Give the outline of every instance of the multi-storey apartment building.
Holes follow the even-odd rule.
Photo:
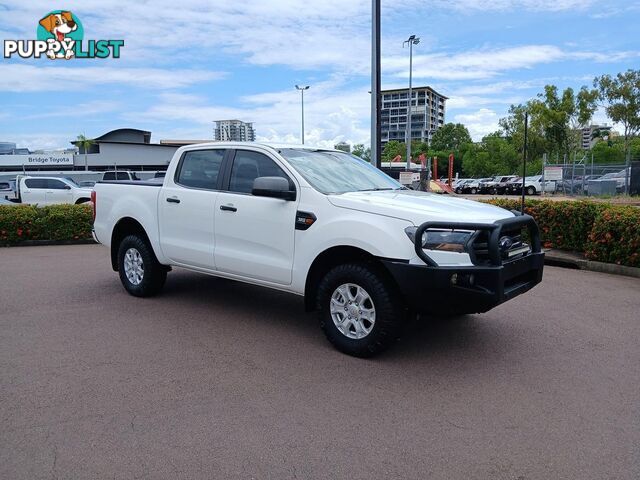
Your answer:
[[[412,88],[411,127],[411,135],[412,141],[430,142],[434,132],[445,123],[445,103],[448,98],[438,93],[429,86]],[[381,123],[381,146],[383,147],[388,141],[393,140],[404,142],[406,137],[409,88],[386,90],[381,92],[382,96]]]

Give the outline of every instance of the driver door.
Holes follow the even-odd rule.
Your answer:
[[[216,269],[223,272],[284,285],[291,284],[294,250],[295,220],[299,198],[299,188],[295,201],[252,195],[253,182],[257,177],[278,176],[285,178],[289,181],[292,189],[296,189],[294,181],[274,159],[261,152],[237,149],[234,153],[230,171],[225,181],[226,191],[221,191],[217,198],[215,209],[215,249],[214,254]]]

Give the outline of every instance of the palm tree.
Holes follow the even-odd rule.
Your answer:
[[[92,139],[87,138],[83,133],[77,136],[75,144],[82,148],[84,150],[85,160],[85,171],[89,170],[88,169],[88,162],[87,153],[89,148],[96,142]]]

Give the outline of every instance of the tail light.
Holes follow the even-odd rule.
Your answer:
[[[96,202],[97,198],[95,190],[94,189],[91,193],[91,199],[93,214],[93,219],[95,222],[96,214]]]

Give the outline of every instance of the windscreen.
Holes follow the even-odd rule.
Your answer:
[[[401,184],[362,159],[346,153],[332,151],[289,148],[280,150],[280,154],[289,162],[292,167],[302,175],[313,188],[325,194],[335,194],[359,191],[395,190],[404,188]]]

